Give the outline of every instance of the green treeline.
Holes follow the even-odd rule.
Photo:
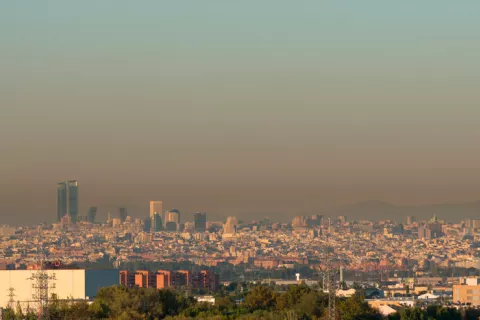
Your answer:
[[[232,286],[230,292],[226,291],[215,296],[215,304],[203,303],[196,302],[194,297],[184,292],[169,290],[159,290],[148,288],[130,288],[118,286],[101,289],[92,303],[67,301],[52,299],[48,313],[50,319],[86,319],[150,320],[159,319],[177,320],[198,319],[212,320],[229,319],[285,319],[289,320],[310,319],[326,319],[328,310],[328,296],[322,292],[311,288],[305,285],[289,286],[282,291],[275,291],[273,286],[261,285],[254,286]],[[405,308],[387,318],[389,320],[423,320],[478,319],[480,312],[472,309],[461,312],[453,308],[447,308],[436,306],[430,306],[424,310],[419,308]],[[344,299],[336,299],[337,319],[348,320],[378,320],[383,319],[380,313],[366,303],[360,294]],[[32,312],[28,314],[23,314],[20,307],[3,310],[3,320],[37,319],[38,315]]]

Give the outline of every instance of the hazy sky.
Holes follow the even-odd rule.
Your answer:
[[[115,1],[0,1],[0,222],[52,220],[56,217],[55,182],[77,178],[81,186],[81,215],[89,205],[124,204],[148,209],[148,199],[163,200],[166,207],[179,207],[183,212],[206,211],[217,216],[248,213],[292,214],[322,210],[353,202],[373,199],[403,204],[480,200],[480,1],[412,1],[406,2],[360,1]]]

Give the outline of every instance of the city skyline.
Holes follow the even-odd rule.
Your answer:
[[[438,215],[445,221],[456,222],[466,219],[474,219],[480,217],[480,201],[460,203],[444,203],[421,205],[417,206],[399,205],[374,200],[372,201],[362,201],[355,203],[322,210],[304,210],[294,209],[290,211],[273,212],[263,211],[252,212],[227,210],[220,212],[214,211],[209,214],[213,221],[224,221],[231,215],[247,221],[257,221],[266,218],[281,222],[288,222],[292,217],[311,216],[318,215],[332,217],[347,215],[356,220],[378,220],[387,219],[400,222],[412,216],[423,220],[432,215]],[[51,216],[29,221],[29,224],[35,223],[60,221],[61,211],[66,213],[67,208],[73,213],[69,216],[75,221],[91,220],[102,221],[107,220],[108,214],[119,217],[122,222],[127,216],[143,219],[148,216],[153,222],[154,214],[159,213],[161,224],[165,229],[167,222],[173,222],[180,227],[180,211],[184,213],[184,222],[191,222],[195,223],[196,219],[207,212],[198,212],[198,208],[194,204],[192,208],[186,209],[165,209],[163,200],[149,201],[149,210],[144,203],[134,204],[102,204],[93,206],[87,202],[83,203],[79,201],[78,180],[68,180],[57,184],[56,220],[54,220]],[[14,224],[19,223],[6,220],[1,223]]]
[[[333,320],[354,319],[480,319],[480,93],[480,2],[424,1],[420,2],[304,1],[178,2],[70,1],[50,0],[45,2],[0,1],[0,295],[0,319],[277,319]]]

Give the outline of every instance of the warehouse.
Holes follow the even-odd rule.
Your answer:
[[[119,271],[114,269],[108,270],[64,269],[59,269],[55,270],[45,270],[49,277],[48,283],[49,285],[48,294],[50,297],[54,294],[60,299],[89,300],[95,297],[99,289],[105,287],[119,284]],[[37,271],[35,270],[0,270],[0,307],[8,307],[10,303],[15,306],[19,303],[23,309],[34,308],[35,304],[34,296],[36,292],[35,286],[38,284],[33,278]]]

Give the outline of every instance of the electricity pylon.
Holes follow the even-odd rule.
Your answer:
[[[321,271],[324,281],[323,287],[327,289],[328,293],[328,320],[336,320],[336,294],[337,288],[336,277],[338,274],[338,270],[333,266],[332,261],[332,256],[330,250],[333,254],[333,247],[331,251],[327,241],[325,253],[325,267]]]
[[[14,295],[15,288],[11,287],[7,290],[9,291],[8,297],[9,297],[8,303],[8,307],[12,309],[14,308],[14,301],[15,293]]]
[[[51,282],[56,280],[55,272],[51,275],[49,275],[47,270],[45,270],[45,263],[44,256],[43,247],[44,246],[40,245],[38,250],[37,263],[37,269],[32,275],[29,279],[33,281],[32,286],[34,290],[32,297],[37,305],[38,313],[38,320],[46,320],[50,319],[48,311],[49,301],[49,289],[54,289],[56,284]]]

